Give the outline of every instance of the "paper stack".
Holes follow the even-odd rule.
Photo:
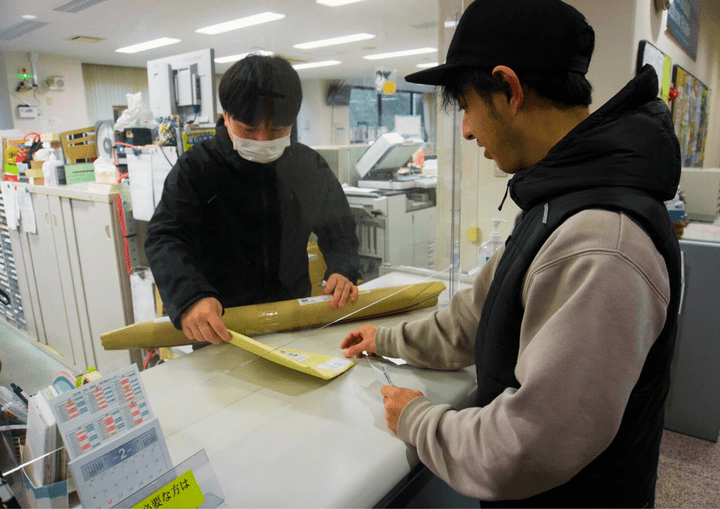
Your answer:
[[[55,450],[62,444],[56,421],[45,394],[42,391],[29,399],[28,410],[28,423],[26,442],[23,455],[24,461],[31,461]],[[56,452],[32,463],[26,468],[26,472],[36,486],[48,485],[62,479],[64,456],[63,451]]]
[[[26,472],[36,487],[49,485],[67,478],[67,469],[66,454],[64,450],[56,451],[63,445],[56,419],[50,405],[51,400],[59,395],[74,388],[74,376],[64,370],[56,374],[52,384],[44,388],[28,399],[28,416],[26,441],[23,452],[23,461],[30,461],[52,452],[43,458],[30,464],[26,470]]]

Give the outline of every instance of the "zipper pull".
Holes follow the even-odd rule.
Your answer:
[[[506,186],[506,190],[503,198],[498,208],[498,211],[501,211],[509,192],[509,186],[511,181],[509,180]]]

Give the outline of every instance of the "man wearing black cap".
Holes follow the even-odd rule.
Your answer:
[[[405,358],[411,365],[439,369],[458,369],[475,364],[478,382],[475,406],[459,411],[441,402],[432,403],[419,391],[389,386],[382,387],[388,427],[416,448],[423,464],[461,493],[478,498],[483,506],[536,507],[648,507],[654,504],[658,459],[680,297],[680,257],[676,236],[663,202],[675,196],[680,174],[679,146],[666,105],[657,97],[659,81],[649,65],[608,102],[590,116],[590,85],[585,78],[594,46],[594,32],[581,13],[559,0],[475,0],[461,17],[444,65],[407,76],[406,81],[441,86],[446,104],[458,103],[463,111],[463,137],[475,141],[502,170],[515,176],[508,183],[509,194],[522,210],[507,244],[482,268],[471,289],[459,291],[448,306],[425,319],[389,329],[366,325],[350,333],[341,344],[347,357],[370,353]]]
[[[166,179],[161,199],[149,224],[145,248],[156,285],[171,320],[188,338],[213,343],[231,340],[221,318],[224,308],[301,298],[311,296],[307,247],[310,234],[315,233],[327,266],[323,294],[332,295],[331,307],[343,307],[348,300],[355,302],[359,294],[356,285],[359,274],[358,241],[353,217],[341,186],[322,157],[310,148],[290,141],[291,130],[302,101],[301,83],[296,72],[283,58],[251,55],[234,64],[223,76],[218,90],[224,116],[218,120],[215,136],[182,155]]]

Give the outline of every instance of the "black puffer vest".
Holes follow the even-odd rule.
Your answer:
[[[519,348],[520,328],[524,312],[521,299],[523,281],[529,266],[548,237],[570,216],[585,209],[603,209],[626,213],[647,233],[666,262],[670,280],[671,298],[664,328],[649,353],[638,381],[631,394],[618,433],[608,448],[567,483],[524,500],[481,502],[481,507],[639,507],[653,505],[660,443],[663,430],[664,406],[670,383],[670,367],[676,333],[681,287],[681,264],[678,242],[663,201],[673,198],[679,179],[680,169],[679,148],[666,107],[654,99],[658,87],[654,71],[644,69],[624,90],[574,130],[536,166],[523,170],[512,179],[509,185],[513,199],[524,211],[506,245],[483,308],[476,339],[476,364],[478,383],[477,406],[486,406],[508,387],[520,388],[514,374]],[[636,129],[645,129],[639,141],[627,136]]]

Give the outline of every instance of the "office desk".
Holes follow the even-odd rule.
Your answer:
[[[365,358],[348,371],[328,382],[284,368],[226,343],[204,348],[141,373],[153,411],[160,421],[173,463],[178,464],[201,449],[205,450],[223,491],[226,507],[372,507],[379,502],[419,464],[415,449],[408,446],[386,427],[379,378]],[[433,402],[449,402],[460,407],[469,402],[476,385],[473,368],[451,372],[441,372],[387,364],[394,384],[423,391]],[[347,333],[362,323],[356,322],[329,326],[320,329],[259,336],[255,339],[266,343],[341,357],[340,343]],[[374,324],[388,326],[427,315],[430,308],[406,314],[373,320]]]

